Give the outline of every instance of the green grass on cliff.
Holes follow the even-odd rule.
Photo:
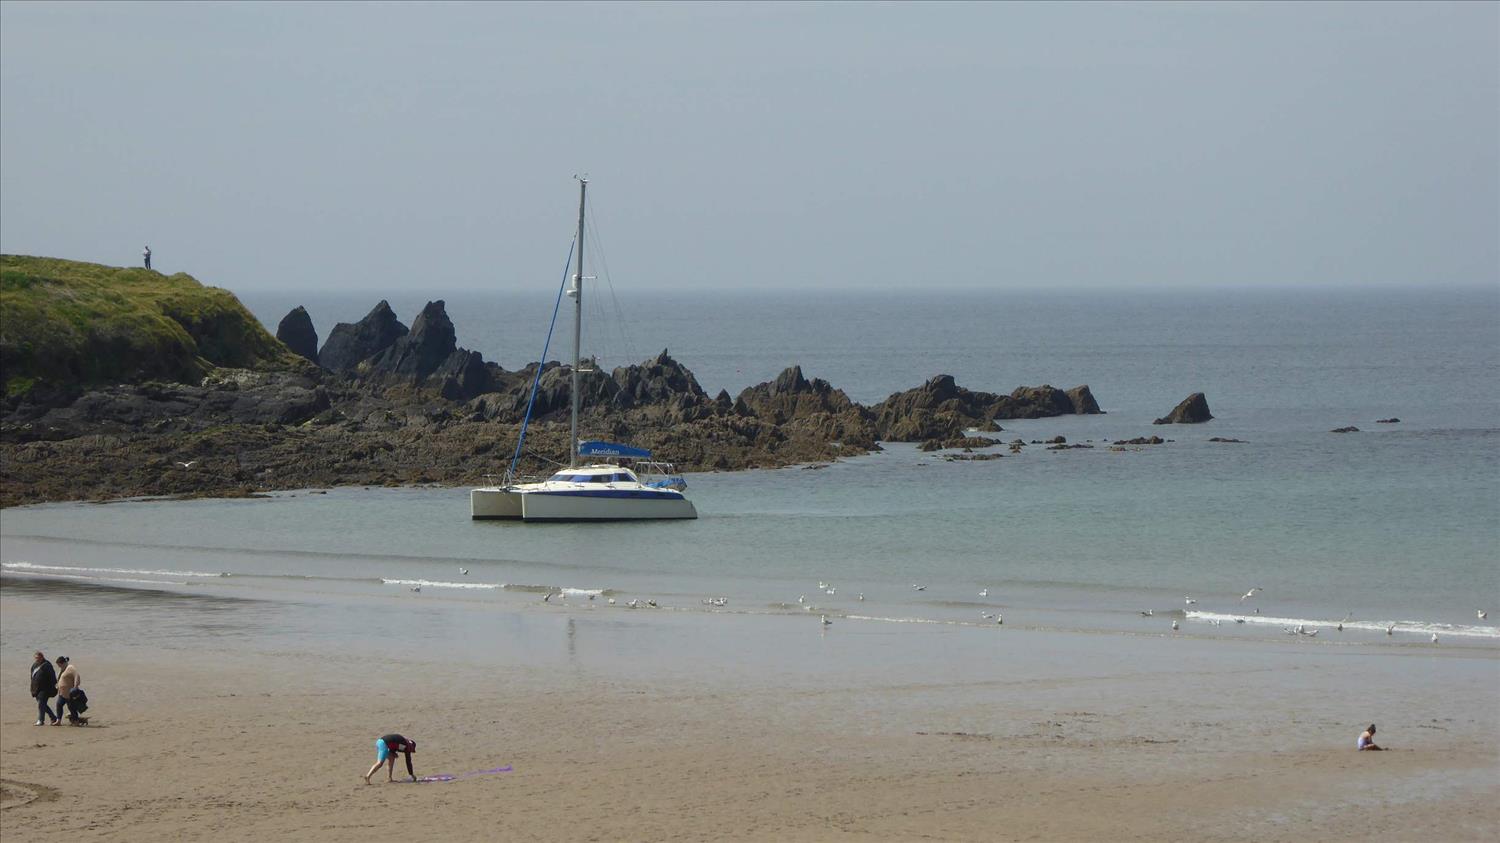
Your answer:
[[[305,364],[265,330],[230,292],[203,285],[187,274],[166,275],[142,268],[122,268],[50,258],[4,255],[0,257],[0,371],[7,396],[15,396],[39,386],[65,387],[150,380],[196,381],[212,368],[297,369]]]

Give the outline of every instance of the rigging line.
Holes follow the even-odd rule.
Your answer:
[[[592,237],[592,245],[596,249],[604,281],[610,292],[610,299],[614,309],[614,323],[619,336],[624,363],[628,365],[638,362],[636,348],[631,339],[628,329],[630,324],[625,315],[613,286],[606,255],[599,234],[601,228],[595,216],[595,210],[591,206],[588,210],[591,226],[588,235]]]
[[[554,310],[541,357],[538,361],[531,388],[526,411],[515,451],[507,474],[509,478],[514,477],[515,469],[524,445],[525,437],[534,404],[540,377],[543,370],[560,306],[560,302],[567,284],[577,239],[576,235],[571,239],[562,279],[554,306]]]

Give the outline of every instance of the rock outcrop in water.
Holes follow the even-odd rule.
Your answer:
[[[149,289],[156,296],[169,287],[201,307],[169,306],[191,330],[163,329],[197,356],[191,366],[144,371],[99,369],[85,379],[30,387],[14,356],[4,359],[8,391],[0,411],[0,504],[144,494],[225,494],[339,484],[474,483],[507,464],[536,381],[536,396],[521,471],[543,471],[567,453],[572,367],[549,360],[509,372],[460,346],[443,301],[430,301],[408,329],[384,300],[358,322],[338,324],[319,351],[310,315],[299,306],[278,325],[279,343],[258,326],[234,323],[232,296],[173,278]],[[922,442],[924,448],[966,451],[995,444],[969,431],[999,431],[998,419],[1031,419],[1102,412],[1088,387],[1023,386],[1008,394],[972,391],[943,374],[867,408],[795,365],[735,396],[706,394],[691,371],[664,351],[650,359],[606,372],[587,360],[580,373],[580,428],[587,435],[632,442],[690,471],[821,463],[878,449],[880,440]],[[50,293],[37,282],[36,297],[44,315]],[[992,459],[999,455],[948,454],[954,458]],[[36,370],[53,379],[66,367]],[[17,323],[6,299],[6,328]],[[36,260],[39,273],[59,263]],[[53,353],[49,348],[32,348],[33,357]]]
[[[1193,424],[1207,422],[1213,418],[1208,406],[1204,392],[1195,392],[1181,402],[1165,417],[1156,419],[1152,424]]]
[[[297,306],[279,322],[275,337],[294,353],[316,364],[318,360],[318,339],[315,328],[309,315],[303,306]]]
[[[952,376],[944,374],[933,378],[920,387],[894,394],[871,409],[880,439],[888,441],[954,440],[968,428],[999,429],[996,420],[1044,418],[1070,414],[1097,414],[1102,413],[1087,386],[1079,386],[1067,392],[1048,385],[1018,388],[1008,395],[972,391],[957,385]]]

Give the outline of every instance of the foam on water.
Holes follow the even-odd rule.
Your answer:
[[[502,583],[463,583],[425,580],[421,579],[404,579],[382,578],[381,583],[388,585],[392,585],[439,588],[485,590],[505,589],[506,585]]]
[[[24,561],[0,562],[0,569],[16,573],[24,573],[59,576],[72,573],[73,578],[84,579],[114,577],[118,575],[182,577],[197,578],[217,578],[230,576],[226,573],[209,573],[205,572],[72,566],[44,565]],[[106,575],[102,577],[92,577],[93,574]]]
[[[1357,630],[1383,633],[1392,628],[1394,633],[1404,633],[1428,636],[1433,633],[1441,635],[1487,639],[1500,639],[1500,627],[1492,626],[1452,624],[1405,620],[1401,621],[1363,621],[1353,619],[1341,621],[1345,630]],[[1230,614],[1187,610],[1184,617],[1191,620],[1231,622],[1243,620],[1247,624],[1270,625],[1292,628],[1300,626],[1310,629],[1334,629],[1340,624],[1340,620],[1293,618],[1248,614]]]

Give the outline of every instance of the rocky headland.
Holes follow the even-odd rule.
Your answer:
[[[301,306],[286,315],[273,338],[229,292],[204,286],[189,276],[30,257],[2,257],[0,367],[6,391],[0,410],[0,504],[145,495],[237,495],[269,490],[341,485],[481,482],[508,466],[535,379],[537,390],[520,471],[542,473],[567,454],[570,366],[549,361],[509,371],[460,346],[442,300],[429,302],[407,327],[384,300],[357,322],[337,324],[320,346],[311,319]],[[881,441],[923,442],[927,448],[983,448],[995,442],[973,432],[999,432],[1004,420],[1102,413],[1088,387],[1024,386],[1006,394],[971,391],[944,374],[868,407],[795,366],[736,395],[705,393],[690,370],[663,351],[651,359],[605,372],[590,363],[581,369],[581,429],[589,435],[637,444],[689,471],[726,470],[825,462],[878,449]]]

